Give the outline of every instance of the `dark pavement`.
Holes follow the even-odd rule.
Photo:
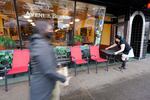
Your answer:
[[[95,100],[150,100],[150,74],[146,74],[148,75],[144,75],[134,79],[130,80],[117,84],[109,85],[102,89],[94,89],[90,90],[90,91],[94,98],[95,97],[96,97]]]
[[[142,60],[138,61],[138,60],[133,62],[129,62],[127,66],[128,68],[124,71],[122,72],[117,70],[113,70],[115,69],[121,65],[115,65],[110,68],[108,72],[105,72],[102,67],[99,71],[98,74],[95,74],[95,70],[88,75],[85,71],[84,74],[81,72],[78,73],[78,76],[72,79],[69,86],[62,89],[61,95],[61,99],[64,100],[150,100],[150,58],[149,58]]]
[[[76,91],[76,92],[62,97],[62,100],[150,100],[150,73],[148,74],[137,77],[133,79],[127,80],[125,79],[124,81],[122,78],[121,83],[110,84],[106,84],[102,87],[104,88],[98,87],[98,86],[92,89],[88,90],[84,90]]]
[[[61,87],[61,100],[150,100],[150,58],[146,58],[146,59],[138,61],[129,62],[127,66],[129,67],[124,71],[120,71],[113,69],[118,67],[121,65],[115,65],[110,67],[108,72],[104,70],[104,68],[99,67],[98,74],[95,73],[95,66],[91,66],[90,73],[91,74],[87,74],[87,70],[78,71],[78,75],[74,78],[74,74],[71,70],[70,74],[72,77],[69,86],[65,87]],[[14,84],[9,84],[9,88],[8,86],[9,91],[7,92],[4,91],[4,87],[0,85],[0,100],[29,100],[29,88],[28,83],[26,80],[25,82],[21,82]]]

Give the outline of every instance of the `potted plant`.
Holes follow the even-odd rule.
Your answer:
[[[74,37],[74,41],[75,45],[81,45],[82,41],[82,36],[80,35],[75,35]]]
[[[13,57],[13,53],[12,52],[10,53],[11,52],[1,51],[0,54],[0,70],[2,70],[5,66],[3,65],[8,65],[6,64],[11,65]],[[7,66],[7,68],[10,68],[12,66]]]
[[[58,46],[54,48],[56,50],[54,50],[56,54],[56,56],[64,57],[67,58],[68,56],[68,54],[69,50],[68,52],[69,48],[65,46]]]
[[[14,48],[16,45],[14,40],[13,40],[8,36],[0,36],[0,50],[9,49]]]
[[[56,46],[54,49],[56,55],[57,61],[57,62],[61,64],[65,64],[70,62],[70,48],[66,46]]]
[[[9,50],[5,50],[7,49],[11,49],[14,48],[16,44],[14,43],[16,42],[9,37],[7,36],[0,36],[0,50],[3,50],[1,51],[0,52],[0,70],[1,70],[5,67],[3,66],[9,64],[10,65],[12,62],[12,53],[13,55],[12,51],[10,54]],[[6,67],[10,67],[11,66],[8,66]]]

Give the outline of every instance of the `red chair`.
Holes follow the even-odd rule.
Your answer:
[[[72,61],[75,65],[75,77],[77,73],[77,69],[76,71],[77,68],[77,65],[86,64],[87,64],[88,70],[88,74],[89,72],[89,70],[88,61],[84,59],[82,59],[82,53],[80,47],[81,46],[75,46],[71,47],[70,51],[71,49],[71,59]]]
[[[90,46],[90,54],[91,58],[90,56],[91,60],[92,60],[96,62],[96,73],[98,72],[97,68],[98,70],[97,66],[97,63],[106,62],[107,70],[108,72],[107,59],[104,59],[100,57],[99,48],[99,46]]]
[[[21,73],[28,72],[29,63],[30,59],[30,54],[28,49],[18,50],[17,48],[15,51],[14,49],[13,57],[12,66],[11,64],[12,68],[9,70],[8,71],[6,67],[5,70],[5,91],[8,91],[7,81],[7,77],[8,75],[12,75]],[[29,78],[29,83],[30,81],[30,77],[28,74]]]

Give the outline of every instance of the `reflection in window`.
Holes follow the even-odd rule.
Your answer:
[[[96,5],[78,2],[77,3],[76,7],[75,26],[75,31],[74,28],[74,16],[75,12],[74,11],[74,7],[75,1],[67,0],[16,0],[17,6],[18,18],[19,24],[19,28],[23,42],[25,44],[28,40],[30,35],[32,35],[32,29],[34,25],[35,27],[35,21],[40,20],[46,21],[50,23],[53,27],[54,33],[51,39],[51,43],[57,46],[58,45],[72,45],[73,42],[80,42],[80,44],[94,44],[98,45],[100,42],[101,32],[102,30],[105,11],[105,7],[100,6]],[[8,35],[9,36],[14,40],[18,41],[19,39],[18,31],[17,26],[15,15],[14,8],[12,0],[1,0],[0,3],[0,34]],[[74,33],[74,38],[73,35],[73,31]],[[75,39],[74,41],[72,40]]]
[[[34,2],[31,0],[25,0],[27,1],[22,0],[18,0],[18,7],[17,5],[19,16],[19,21],[21,25],[20,24],[21,33],[24,41],[25,40],[29,38],[26,38],[32,34],[31,29],[32,31],[32,26],[35,26],[35,21],[40,20],[46,21],[53,25],[54,27],[53,26],[54,33],[51,39],[51,43],[55,45],[68,45],[70,42],[73,28],[73,23],[74,7],[74,3],[73,1],[63,0],[34,0]]]
[[[104,17],[105,13],[105,7],[84,3],[77,2],[76,10],[75,27],[75,35],[81,36],[82,38],[82,44],[93,44],[98,45],[100,44],[100,40],[103,24]]]
[[[2,36],[10,38],[10,41],[7,41],[7,43],[10,43],[11,39],[12,40],[16,41],[19,40],[18,32],[17,30],[16,17],[14,9],[13,0],[0,0],[0,36]],[[9,49],[11,49],[10,47]]]

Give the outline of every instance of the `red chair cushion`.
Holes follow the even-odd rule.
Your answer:
[[[73,58],[78,59],[82,59],[82,53],[80,47],[81,46],[75,46],[71,47],[70,51],[71,49],[71,53],[72,61],[75,59]]]
[[[7,74],[10,74],[8,75],[13,74],[14,74],[26,72],[28,71],[28,66],[30,59],[30,57],[29,50],[27,49],[20,50],[16,49],[15,51],[14,49],[13,58],[12,65],[12,69],[9,70]]]
[[[23,73],[28,71],[28,67],[26,66],[19,66],[21,67],[17,67],[12,69],[7,72],[7,75],[10,75],[19,73]]]
[[[100,57],[99,48],[99,46],[90,46],[90,51],[91,59],[97,62],[106,62],[107,60]]]
[[[82,59],[80,60],[73,61],[77,64],[86,64],[88,62],[86,60]]]
[[[90,51],[91,59],[100,58],[99,50],[99,46],[90,46]]]
[[[91,59],[97,62],[106,62],[108,60],[101,58],[93,58],[95,59]]]

